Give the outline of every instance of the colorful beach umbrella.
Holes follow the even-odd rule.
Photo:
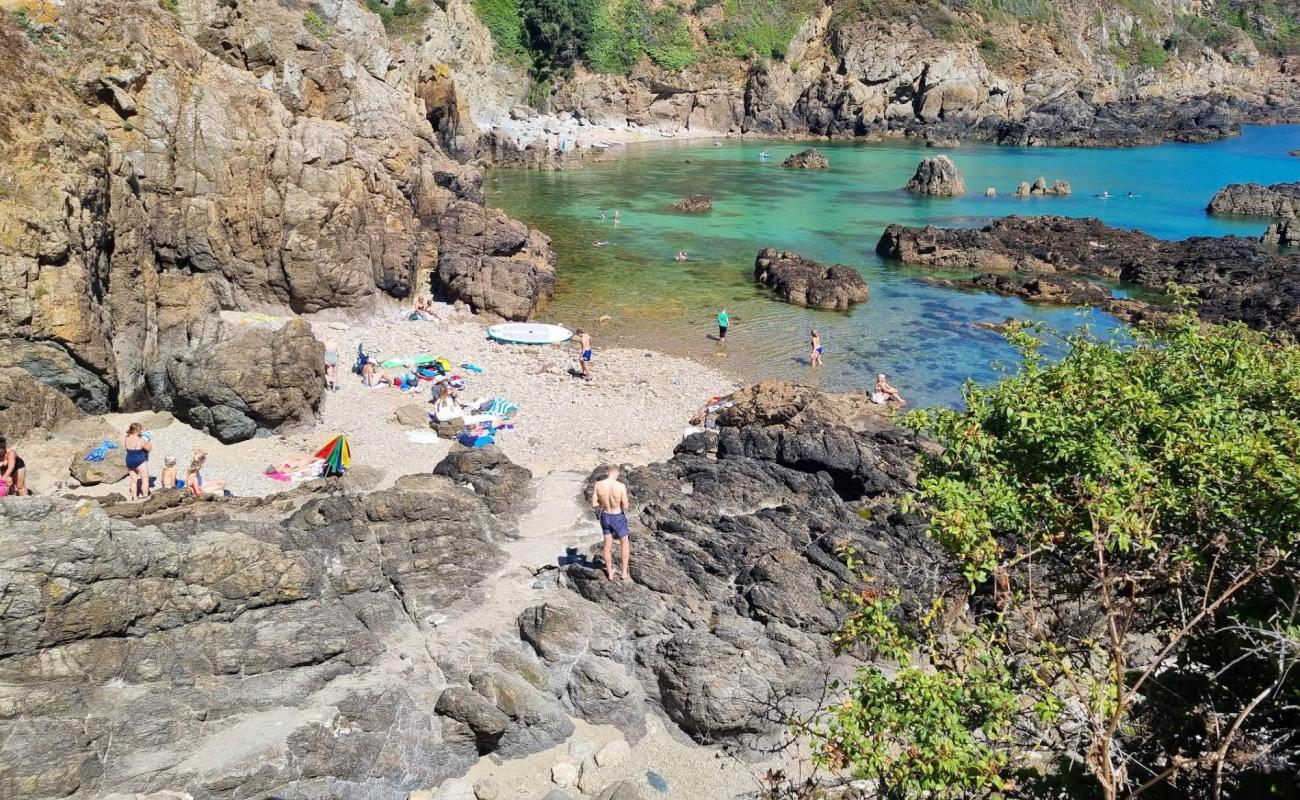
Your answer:
[[[340,434],[334,438],[315,454],[316,458],[324,460],[325,466],[323,472],[323,476],[342,475],[350,466],[351,460],[349,444],[345,436]]]

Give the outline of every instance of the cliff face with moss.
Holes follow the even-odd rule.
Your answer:
[[[59,5],[25,3],[0,14],[0,307],[0,351],[44,381],[76,373],[77,399],[90,411],[113,405],[168,404],[176,392],[168,377],[168,362],[228,338],[218,312],[229,309],[307,312],[336,307],[351,308],[432,289],[503,317],[524,318],[553,290],[554,256],[545,237],[483,204],[480,174],[450,158],[443,147],[468,113],[441,52],[423,41],[432,10],[385,16],[351,0],[315,3],[263,0],[75,0]]]
[[[602,124],[773,134],[850,136],[899,131],[943,137],[974,137],[1016,144],[1129,144],[1166,139],[1198,140],[1226,135],[1240,122],[1299,120],[1300,5],[1293,0],[1073,0],[1064,3],[1045,0],[833,0],[825,4],[803,0],[698,0],[693,4],[647,0],[475,0],[475,10],[492,33],[498,58],[531,75],[534,102]]]

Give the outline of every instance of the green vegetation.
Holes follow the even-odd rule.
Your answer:
[[[754,57],[781,60],[785,57],[791,41],[801,25],[815,12],[819,4],[808,0],[723,0],[722,7],[724,17],[722,22],[706,29],[705,34],[716,54],[743,58]]]
[[[967,35],[967,24],[941,0],[847,0],[842,3],[836,3],[832,18],[832,26],[841,27],[857,22],[882,20],[897,22],[910,22],[914,19],[917,25],[938,38],[950,41],[960,40]]]
[[[491,33],[497,54],[506,58],[523,55],[526,50],[522,19],[518,0],[474,0],[473,6],[476,14]]]
[[[303,23],[305,28],[313,35],[322,40],[326,40],[332,37],[334,33],[332,27],[328,25],[314,9],[310,9],[303,15]]]
[[[1300,5],[1293,0],[1221,0],[1212,12],[1217,19],[1246,33],[1252,38],[1261,51],[1278,55],[1291,55],[1300,54]]]
[[[178,0],[158,0],[159,7],[167,11],[174,13],[178,13]]]
[[[1069,796],[1129,797],[1173,781],[1207,799],[1234,796],[1251,781],[1261,795],[1285,786],[1300,757],[1294,742],[1300,715],[1300,471],[1300,346],[1268,339],[1237,324],[1210,327],[1184,312],[1161,331],[1136,331],[1132,343],[1116,344],[1074,335],[1065,358],[1048,364],[1032,331],[1013,327],[1007,336],[1023,356],[1023,365],[995,386],[965,388],[966,409],[914,411],[905,421],[943,446],[922,459],[917,500],[930,519],[929,535],[955,560],[973,589],[974,635],[900,640],[885,603],[867,592],[851,607],[840,644],[885,642],[879,653],[903,664],[892,682],[870,666],[855,676],[845,705],[827,712],[816,727],[823,761],[884,781],[885,797],[943,796],[944,786],[980,793],[996,790],[1008,774],[1026,781],[1033,751],[1048,741],[1061,758],[1053,775],[1032,780],[1089,780],[1095,787]],[[1007,692],[1019,698],[1010,725]],[[936,669],[914,670],[917,657]]]
[[[380,17],[386,31],[390,34],[403,37],[410,37],[420,33],[428,13],[428,6],[426,0],[417,0],[413,3],[406,0],[396,0],[391,7],[378,0],[364,0],[366,8]]]
[[[652,12],[645,0],[616,0],[597,11],[594,33],[586,56],[594,71],[625,75],[644,55],[667,70],[680,70],[696,62],[699,56],[682,16],[683,10],[667,4]]]

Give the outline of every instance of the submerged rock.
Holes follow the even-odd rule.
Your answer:
[[[695,193],[673,204],[672,208],[677,211],[688,213],[702,213],[711,211],[712,207],[710,195]]]
[[[958,196],[964,194],[966,190],[964,178],[954,163],[949,157],[942,155],[926,158],[919,163],[913,176],[906,185],[905,190],[914,194],[941,196]]]
[[[867,283],[858,272],[849,267],[838,264],[827,267],[792,252],[782,252],[772,248],[763,248],[756,257],[754,273],[756,281],[770,288],[777,297],[796,305],[832,310],[847,310],[853,303],[865,301],[869,295]]]
[[[808,169],[829,169],[829,160],[816,148],[808,148],[800,152],[789,156],[782,162],[782,166],[787,168]]]
[[[1215,214],[1267,217],[1286,219],[1300,217],[1300,182],[1265,185],[1256,183],[1231,184],[1219,190],[1207,206],[1208,213]]]

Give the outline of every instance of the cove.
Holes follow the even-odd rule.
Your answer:
[[[916,405],[957,404],[965,380],[990,381],[1014,353],[1001,337],[975,325],[1013,317],[1040,321],[1060,332],[1087,326],[1101,338],[1121,333],[1119,322],[1098,310],[1037,305],[996,295],[929,286],[919,279],[930,273],[883,263],[873,250],[888,223],[979,226],[1006,214],[1088,216],[1163,238],[1233,234],[1258,237],[1268,220],[1209,217],[1203,209],[1216,190],[1228,183],[1300,180],[1300,159],[1286,154],[1300,145],[1300,126],[1246,127],[1241,136],[1210,144],[1171,144],[1127,149],[1011,148],[969,142],[948,151],[906,141],[818,143],[832,167],[824,172],[783,169],[779,161],[807,144],[745,140],[670,142],[627,147],[618,159],[563,172],[495,170],[485,176],[488,201],[551,236],[559,258],[557,295],[539,317],[593,330],[598,347],[616,343],[688,355],[720,366],[744,380],[779,376],[836,390],[868,386],[881,371]],[[825,263],[841,262],[860,270],[870,286],[871,298],[844,313],[808,310],[774,300],[751,280],[754,256],[766,245],[792,251]],[[965,174],[968,194],[959,198],[916,197],[900,191],[922,157],[948,154]],[[1014,198],[1015,186],[1039,177],[1070,180],[1074,193],[1069,197]],[[696,191],[712,196],[714,211],[699,216],[673,212],[670,204]],[[826,348],[824,368],[807,366],[808,333],[818,328]],[[715,313],[726,306],[733,326],[724,350],[712,338]],[[674,262],[677,250],[687,250],[690,261]],[[983,196],[990,185],[999,191],[995,199]],[[1107,190],[1112,200],[1093,197]]]

